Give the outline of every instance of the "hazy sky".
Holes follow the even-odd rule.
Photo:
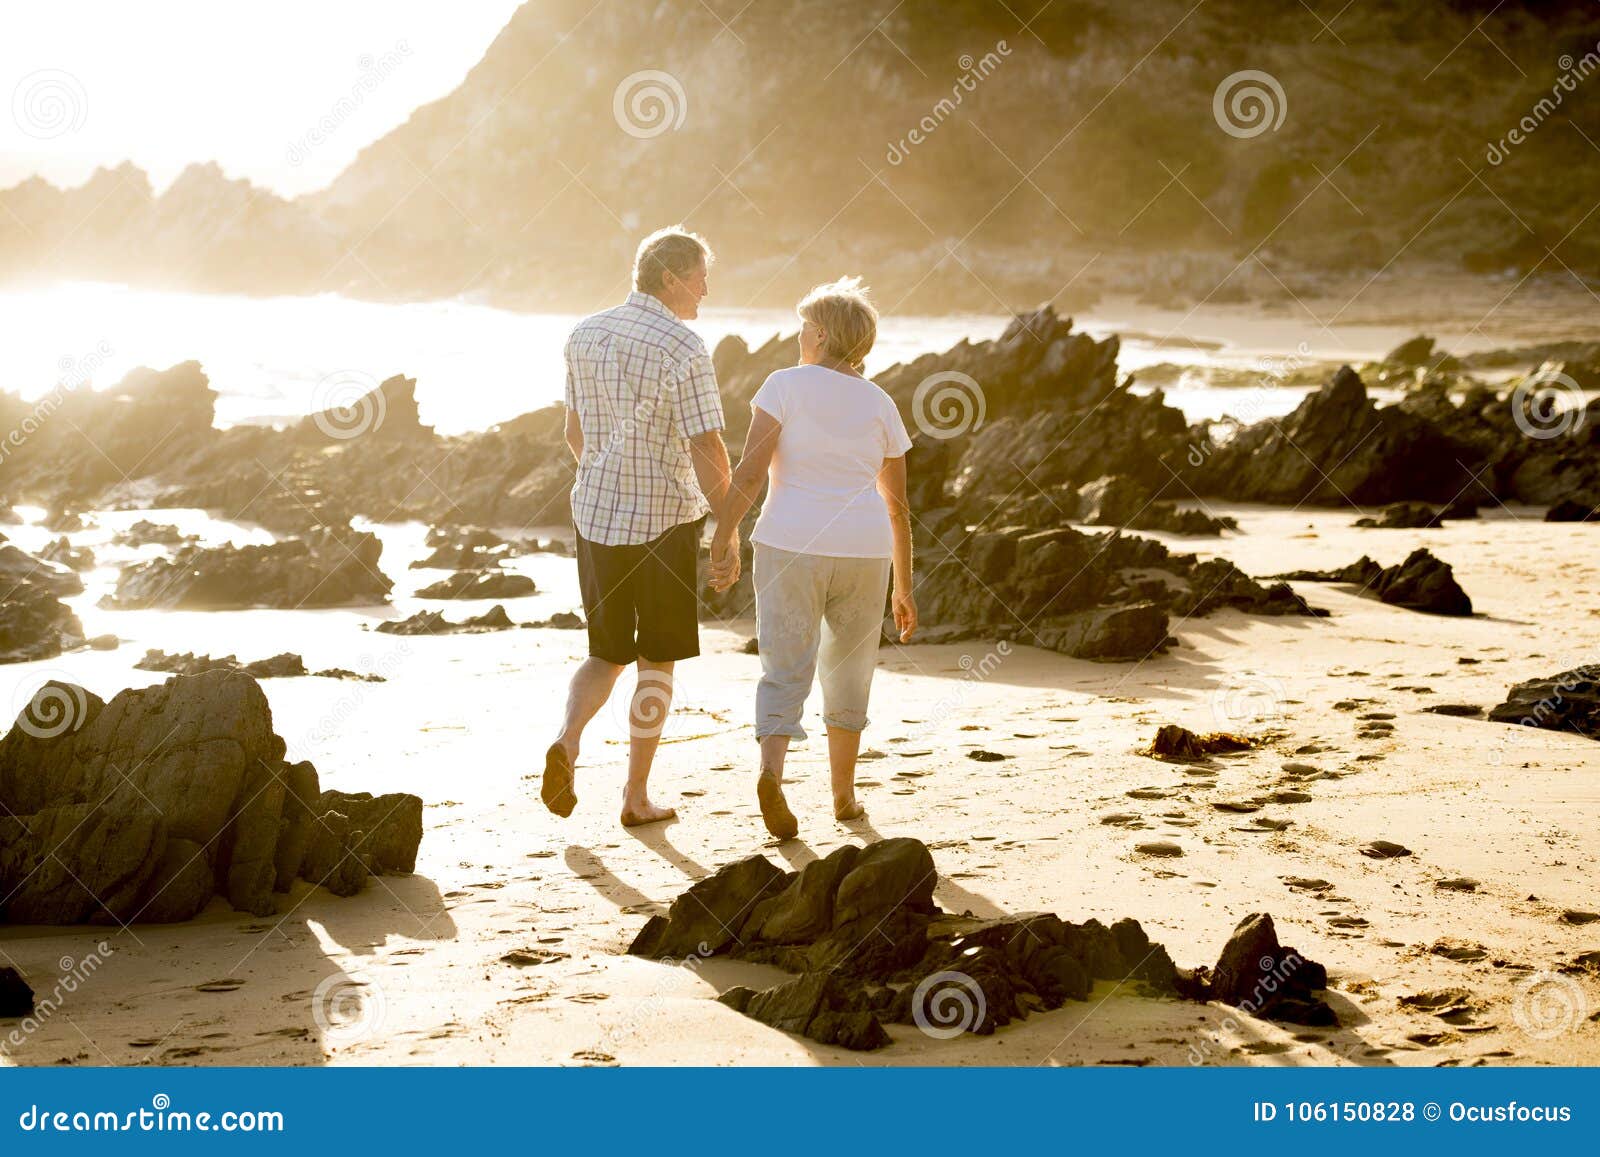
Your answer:
[[[95,167],[130,160],[149,171],[159,191],[192,161],[217,160],[229,176],[244,177],[290,195],[325,186],[364,146],[405,120],[413,109],[452,90],[483,53],[521,0],[275,0],[270,4],[240,4],[201,0],[52,0],[48,3],[0,2],[0,176],[0,188],[36,173],[58,184],[80,184]]]

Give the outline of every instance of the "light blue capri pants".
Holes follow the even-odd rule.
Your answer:
[[[800,723],[804,705],[819,665],[826,725],[859,732],[867,727],[867,707],[877,658],[891,570],[891,559],[838,557],[795,553],[757,543],[754,547],[754,579],[756,591],[758,644],[763,671],[756,694],[756,739],[780,734],[802,739],[807,735]]]

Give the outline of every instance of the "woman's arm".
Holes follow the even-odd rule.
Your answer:
[[[905,456],[885,458],[878,474],[877,487],[887,506],[892,529],[893,613],[902,642],[908,642],[917,627],[917,610],[912,591],[913,566],[910,515],[907,493],[907,474]]]
[[[769,412],[757,407],[752,411],[752,419],[740,461],[732,473],[730,483],[716,512],[717,527],[712,544],[712,564],[722,581],[713,585],[720,590],[731,586],[739,577],[738,526],[764,488],[782,424]]]

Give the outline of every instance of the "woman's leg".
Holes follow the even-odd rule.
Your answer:
[[[836,816],[840,820],[858,818],[863,812],[855,798],[855,772],[861,733],[866,727],[871,682],[876,666],[891,565],[888,559],[840,559],[836,563],[824,607],[824,622],[819,657],[824,703],[824,718],[828,728],[831,778]]]
[[[763,673],[756,692],[756,737],[761,747],[761,770],[756,791],[768,832],[780,839],[794,838],[799,826],[788,806],[781,788],[786,753],[791,738],[805,738],[801,721],[804,703],[814,680],[825,594],[826,559],[787,552],[757,544],[754,551],[758,644]]]

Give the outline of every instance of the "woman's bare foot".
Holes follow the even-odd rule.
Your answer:
[[[639,803],[629,803],[625,799],[621,814],[621,822],[624,827],[635,827],[674,819],[678,816],[673,808],[656,806],[647,799]]]
[[[780,840],[794,839],[798,833],[798,822],[789,807],[783,793],[781,784],[774,776],[763,774],[758,778],[757,793],[763,819],[770,834]]]
[[[853,798],[842,802],[836,799],[834,804],[836,819],[840,822],[849,822],[863,818],[866,814],[865,807]]]
[[[545,768],[541,788],[541,798],[551,812],[563,818],[570,816],[575,808],[577,801],[574,788],[574,757],[559,741],[547,748]]]

